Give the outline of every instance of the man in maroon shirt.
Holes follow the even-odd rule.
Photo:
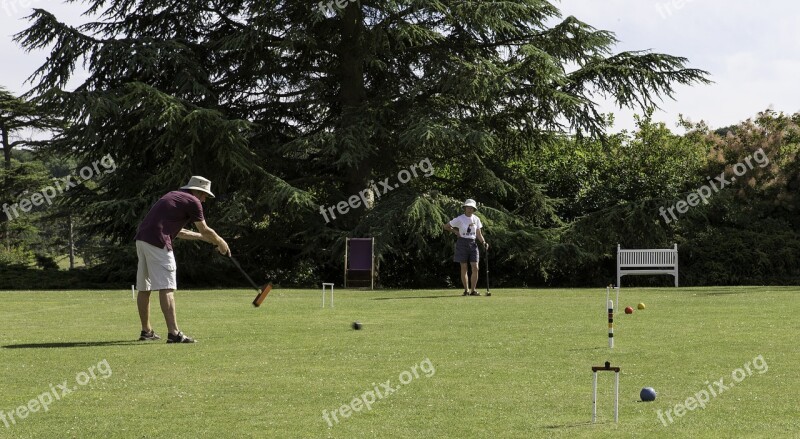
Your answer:
[[[150,291],[159,290],[161,308],[164,315],[169,333],[167,343],[194,343],[195,340],[183,334],[177,326],[174,292],[177,287],[176,266],[172,243],[175,238],[191,240],[201,240],[215,245],[221,254],[230,256],[230,250],[226,242],[212,229],[205,223],[202,204],[208,197],[215,197],[210,190],[211,181],[199,176],[193,176],[187,185],[176,191],[169,192],[154,204],[140,225],[135,238],[138,258],[137,281],[138,296],[137,303],[142,326],[140,340],[157,340],[161,338],[152,330],[149,317]],[[183,228],[191,221],[199,232],[193,232]]]

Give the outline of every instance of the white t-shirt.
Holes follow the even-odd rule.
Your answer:
[[[463,214],[458,217],[450,221],[449,224],[453,227],[459,229],[459,236],[463,238],[476,239],[477,234],[477,230],[482,228],[481,220],[474,214],[469,217]]]

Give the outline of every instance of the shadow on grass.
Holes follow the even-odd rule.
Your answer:
[[[588,421],[584,422],[576,423],[569,424],[555,425],[550,425],[542,427],[542,428],[549,429],[554,429],[571,428],[588,426],[593,424],[592,422]],[[603,425],[603,422],[599,423]]]
[[[607,349],[607,347],[605,346],[598,346],[594,347],[578,348],[569,349],[566,351],[573,352],[587,351],[602,350]]]
[[[430,299],[449,298],[453,298],[464,297],[460,294],[456,295],[452,295],[430,296],[412,296],[390,297],[374,298],[371,300],[392,300],[415,299]]]
[[[63,342],[41,343],[17,344],[1,346],[7,349],[43,348],[65,348],[88,347],[111,346],[140,345],[148,344],[148,343],[136,340],[117,340],[115,341],[100,341],[94,342],[90,341],[78,342]]]
[[[747,294],[751,292],[743,291],[718,291],[714,292],[699,292],[692,294],[695,296],[714,296],[735,295]]]

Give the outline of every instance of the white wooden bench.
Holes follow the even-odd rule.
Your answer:
[[[617,286],[621,286],[621,277],[627,275],[646,275],[665,274],[674,276],[675,287],[678,287],[678,253],[677,244],[671,249],[623,249],[618,243],[617,256]]]

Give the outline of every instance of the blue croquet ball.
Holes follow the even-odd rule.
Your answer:
[[[656,392],[653,388],[649,387],[647,387],[642,389],[640,393],[640,397],[642,401],[647,402],[654,401],[656,398]]]
[[[354,321],[352,324],[352,328],[355,330],[359,330],[362,329],[362,323],[358,321]]]

